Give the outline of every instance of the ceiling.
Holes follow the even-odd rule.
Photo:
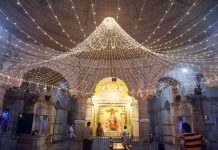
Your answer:
[[[137,89],[139,85],[140,79],[144,80],[145,86],[151,85],[154,78],[157,80],[163,72],[174,66],[178,63],[188,63],[203,69],[208,68],[204,63],[213,64],[212,71],[216,66],[216,56],[217,45],[212,45],[208,51],[208,43],[204,43],[205,38],[212,41],[218,37],[208,38],[212,35],[216,34],[218,29],[218,0],[121,0],[27,0],[0,0],[0,25],[2,29],[7,31],[12,38],[12,47],[17,47],[13,43],[18,39],[25,43],[32,45],[32,47],[28,49],[25,44],[17,46],[20,64],[23,66],[18,69],[24,68],[32,63],[41,63],[33,67],[46,67],[40,64],[53,58],[56,59],[48,62],[51,69],[58,71],[69,66],[68,71],[64,71],[67,76],[72,76],[73,72],[79,72],[80,79],[88,84],[95,84],[100,80],[108,76],[117,76],[133,85],[137,83],[133,88]],[[125,33],[122,33],[120,38],[130,36],[133,40],[126,41],[140,44],[144,49],[134,47],[134,48],[125,47],[105,50],[99,50],[97,45],[90,47],[87,39],[91,39],[92,43],[98,43],[102,34],[98,34],[96,39],[90,37],[96,31],[106,17],[113,17]],[[32,71],[34,81],[38,78],[48,79],[55,82],[54,78],[58,80],[63,78],[59,76],[49,75],[51,70],[41,69],[36,69]],[[10,68],[10,72],[14,68],[18,70],[16,65],[18,61],[13,60],[15,65]],[[98,74],[98,77],[93,77],[91,82],[90,75]],[[193,45],[203,41],[203,45],[199,44],[195,48]],[[32,52],[34,48],[41,50]],[[87,49],[80,51],[80,47]],[[125,45],[125,40],[122,40],[123,44]],[[6,46],[11,44],[7,42]],[[69,52],[72,57],[68,56]],[[29,74],[28,78],[32,77]],[[67,54],[66,58],[64,54]]]
[[[191,27],[209,12],[218,2],[215,0],[209,0],[205,1],[201,0],[156,0],[109,0],[60,0],[19,0],[20,6],[17,0],[0,0],[1,5],[0,6],[2,11],[15,22],[17,22],[17,25],[28,34],[44,45],[56,49],[54,50],[66,51],[67,49],[59,47],[54,41],[49,40],[48,36],[44,35],[42,31],[36,28],[39,26],[47,33],[52,36],[55,40],[67,47],[72,48],[85,39],[84,34],[87,36],[94,31],[96,26],[97,26],[107,17],[113,17],[126,32],[140,43],[146,40],[156,28],[155,35],[154,33],[148,41],[144,43],[145,46],[151,43],[167,33],[183,16],[186,13],[191,9],[190,14],[185,17],[182,22],[163,39],[155,45],[158,45],[170,40],[183,33],[186,29]],[[178,43],[185,40],[197,32],[201,32],[206,26],[215,22],[218,12],[217,10],[208,16],[207,21],[199,25],[188,33],[174,42]],[[10,21],[6,20],[4,15],[0,12],[0,21],[1,25],[17,36],[28,41],[32,39],[26,39],[25,33],[23,34],[12,25]],[[56,15],[61,24],[60,28],[54,14]],[[208,34],[213,32],[218,28],[212,28]],[[34,18],[37,23],[34,23],[29,16]],[[196,39],[196,41],[205,36],[204,34]],[[62,27],[65,28],[66,34],[62,32]],[[157,29],[156,29],[162,18],[163,20]],[[163,18],[167,10],[168,12],[164,19]],[[93,16],[93,9],[96,14]],[[169,6],[173,2],[172,8]],[[26,10],[28,13],[29,17],[25,12]],[[120,9],[118,12],[118,4]],[[73,5],[75,9],[71,9]],[[76,15],[79,17],[77,21]],[[80,31],[82,27],[84,31]],[[196,2],[195,6],[192,5]],[[48,7],[51,6],[52,10]],[[69,35],[70,39],[66,36]],[[71,38],[73,42],[70,41]]]

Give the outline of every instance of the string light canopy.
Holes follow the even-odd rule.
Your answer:
[[[173,22],[173,26],[163,31],[166,21],[170,15],[175,12],[176,1],[172,0],[166,4],[165,13],[162,17],[157,19],[157,23],[152,30],[148,33],[146,38],[139,40],[137,35],[146,34],[142,33],[138,33],[143,25],[145,14],[147,1],[143,0],[140,12],[139,20],[133,23],[134,37],[133,39],[128,33],[132,33],[122,28],[123,13],[127,10],[123,2],[118,0],[114,5],[117,10],[114,13],[114,19],[111,17],[105,17],[101,23],[98,11],[101,5],[91,0],[89,5],[90,11],[90,22],[94,28],[92,32],[86,30],[83,19],[80,15],[78,1],[70,1],[69,10],[75,18],[75,24],[79,30],[78,34],[84,39],[75,46],[73,36],[58,12],[55,8],[55,2],[45,0],[47,6],[46,10],[49,11],[51,16],[54,20],[54,25],[56,22],[60,32],[74,47],[70,48],[69,44],[65,44],[52,33],[47,30],[44,25],[40,23],[39,18],[30,11],[24,1],[19,0],[17,6],[21,10],[23,10],[32,23],[34,30],[38,26],[43,37],[49,37],[56,47],[47,48],[47,45],[23,27],[24,26],[5,10],[1,9],[4,19],[18,30],[24,36],[20,36],[2,26],[0,40],[3,42],[1,52],[2,57],[8,60],[1,72],[1,77],[13,79],[8,81],[12,83],[13,80],[25,81],[24,75],[29,71],[28,82],[44,84],[54,84],[61,80],[65,79],[68,83],[72,92],[89,93],[93,93],[96,84],[102,79],[108,77],[116,77],[121,79],[126,82],[129,88],[129,92],[143,92],[154,87],[156,82],[168,71],[177,66],[187,66],[204,73],[207,83],[215,83],[218,69],[216,63],[217,35],[216,31],[211,33],[212,29],[216,28],[216,19],[211,19],[201,31],[199,28],[197,34],[186,37],[185,34],[195,28],[199,25],[205,23],[204,18],[208,20],[209,16],[217,12],[216,5],[213,5],[199,20],[188,26],[179,34],[184,36],[174,36],[167,31],[175,32],[179,26],[179,24],[185,22],[186,19],[192,15],[192,11],[203,3],[195,0],[191,4],[181,17],[177,20]],[[194,42],[185,42],[197,38],[206,31],[207,32],[201,39]],[[16,54],[11,58],[7,50],[10,45],[12,54]],[[60,47],[65,48],[66,52],[55,51]],[[158,35],[160,31],[165,32],[163,38]],[[173,38],[169,40],[164,39],[169,36]],[[53,73],[54,71],[60,73],[62,76]],[[12,37],[10,41],[7,37],[8,35]],[[27,39],[21,37],[32,37]],[[157,36],[162,39],[157,40]],[[48,80],[53,82],[45,82]],[[214,77],[212,79],[211,73]]]

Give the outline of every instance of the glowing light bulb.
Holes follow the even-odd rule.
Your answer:
[[[187,68],[184,68],[183,67],[182,72],[187,73],[188,71],[188,69]]]

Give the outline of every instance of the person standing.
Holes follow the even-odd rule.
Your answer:
[[[75,134],[74,132],[74,128],[73,124],[69,127],[70,137],[72,139],[77,136]]]
[[[184,123],[182,124],[183,128],[183,133],[181,137],[180,138],[180,150],[202,150],[204,144],[205,146],[206,144],[206,150],[209,150],[210,149],[210,145],[208,140],[206,139],[201,135],[197,133],[193,132],[192,133],[191,125],[187,123]]]
[[[126,125],[125,127],[124,125],[123,135],[124,139],[128,139],[129,137],[129,132]]]
[[[87,122],[87,126],[84,128],[83,133],[83,138],[84,136],[83,143],[83,150],[92,150],[92,129],[90,125],[91,125],[91,122]]]
[[[96,136],[103,136],[103,129],[100,122],[98,122],[98,126],[96,130]]]
[[[72,123],[69,127],[69,132],[70,136],[69,141],[69,149],[71,149],[73,144],[72,143],[75,137],[76,137],[75,133],[74,126]]]
[[[151,132],[149,135],[149,143],[153,143],[154,139],[153,138],[153,134]]]
[[[154,140],[152,132],[151,134],[150,132],[149,137],[150,149],[154,149],[154,142],[153,144]]]

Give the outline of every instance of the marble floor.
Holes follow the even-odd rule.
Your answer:
[[[70,144],[69,145],[69,141],[66,141],[64,142],[53,144],[47,149],[50,150],[82,150],[82,142],[80,141],[74,141]],[[129,143],[133,144],[132,145],[132,150],[157,150],[158,148],[157,144],[142,143],[138,141],[133,141]],[[95,150],[109,150],[109,143],[107,142],[103,142],[102,144],[102,140],[94,140],[93,143],[92,149]],[[165,144],[165,150],[178,150],[178,149],[171,145],[167,144]]]

